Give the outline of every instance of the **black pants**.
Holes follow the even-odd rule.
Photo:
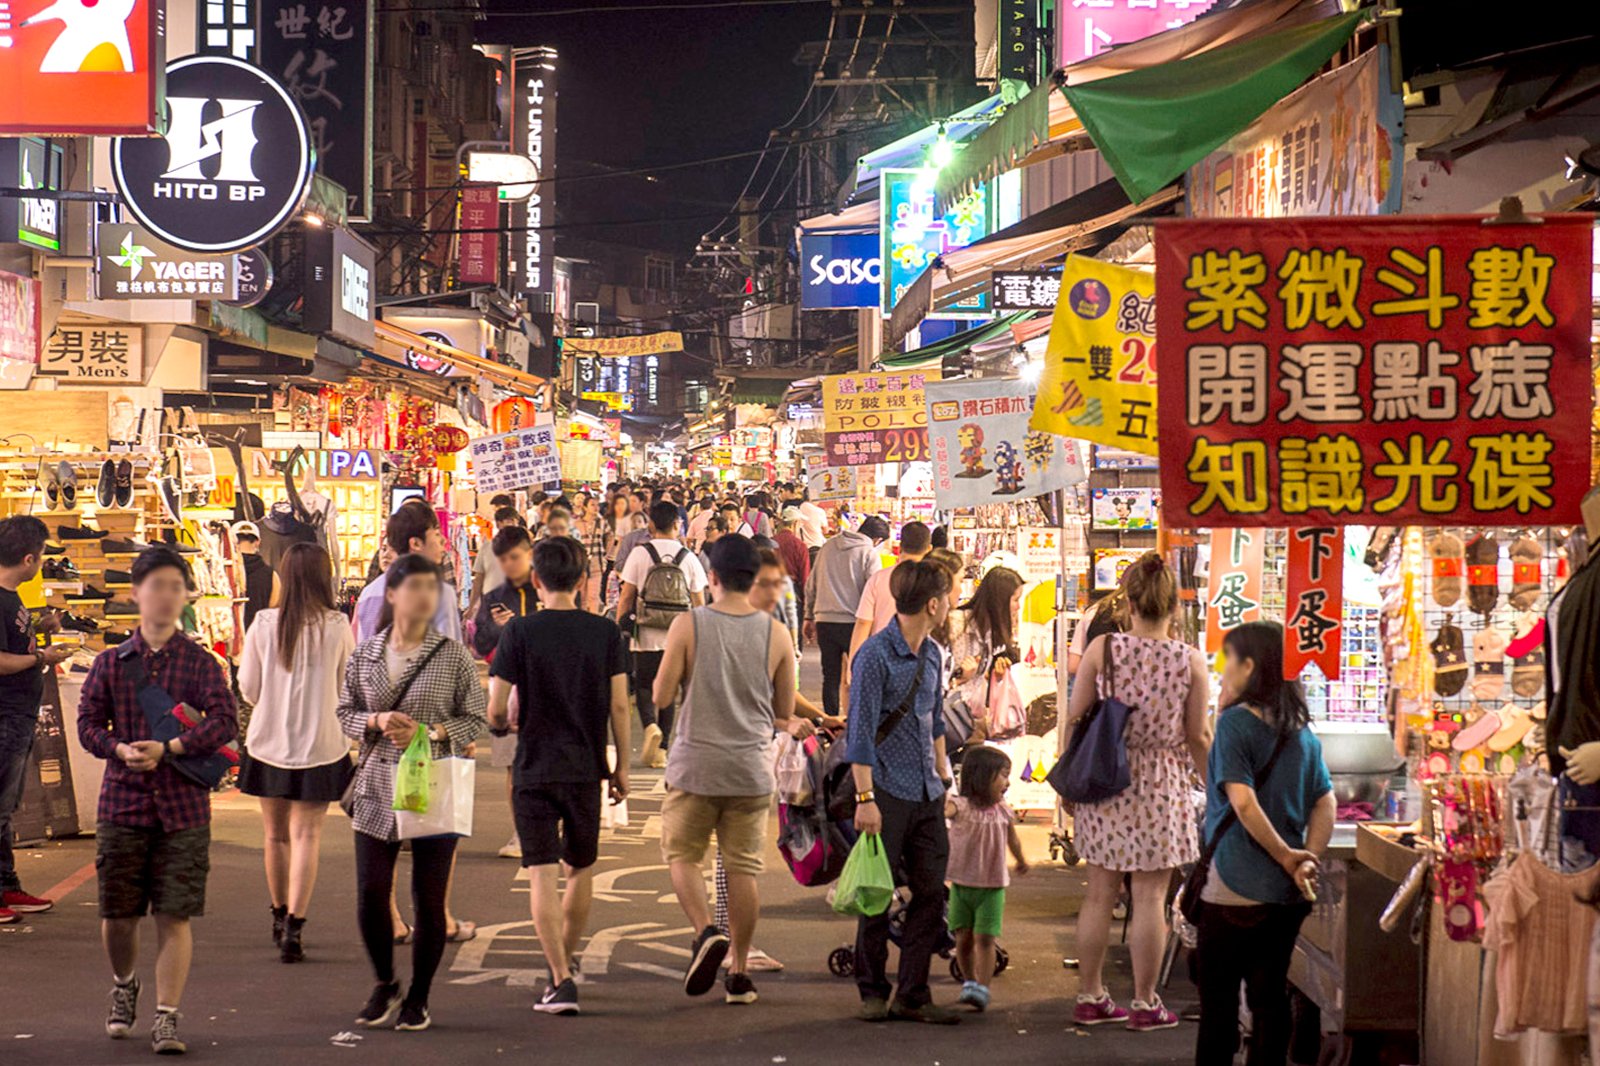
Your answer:
[[[659,651],[634,651],[632,655],[634,690],[641,726],[658,725],[663,733],[663,747],[670,736],[674,719],[674,704],[669,704],[658,708],[653,701],[653,686],[662,664],[664,653]]]
[[[822,700],[824,712],[831,717],[840,715],[839,692],[843,663],[849,653],[849,648],[854,628],[854,623],[819,622],[816,626],[818,644],[821,652],[823,684]]]
[[[913,896],[906,910],[899,943],[898,1001],[916,1008],[932,1000],[928,985],[931,958],[945,928],[945,879],[949,850],[943,799],[918,802],[900,800],[879,788],[876,801],[883,818],[882,841],[897,883],[909,888]],[[888,999],[893,991],[885,975],[891,918],[887,911],[879,916],[858,918],[855,965],[858,988],[863,999],[876,998]]]
[[[447,944],[446,896],[457,840],[456,836],[421,838],[412,841],[412,887],[414,911],[413,969],[411,987],[406,997],[407,1004],[423,1006],[427,1005],[432,981]],[[357,831],[355,835],[359,925],[377,980],[386,984],[395,980],[393,931],[389,901],[401,845]]]
[[[1201,1014],[1196,1047],[1196,1066],[1231,1066],[1239,1044],[1239,990],[1242,981],[1253,1022],[1246,1066],[1283,1066],[1288,1056],[1291,1022],[1287,975],[1299,929],[1312,908],[1307,904],[1243,906],[1203,905],[1198,925],[1198,958]]]

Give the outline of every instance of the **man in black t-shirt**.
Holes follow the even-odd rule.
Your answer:
[[[576,594],[587,573],[583,545],[568,536],[542,539],[534,550],[534,578],[543,604],[539,613],[511,620],[504,628],[491,668],[489,719],[492,732],[507,729],[512,691],[518,699],[518,743],[514,773],[513,814],[530,880],[530,912],[550,967],[551,983],[534,1007],[543,1013],[576,1014],[578,1009],[572,957],[586,923],[592,892],[592,869],[598,857],[603,782],[609,781],[610,800],[620,802],[628,793],[629,699],[627,652],[622,632],[613,621],[578,608]],[[608,722],[616,743],[616,769],[611,769],[607,751]],[[557,889],[563,866],[568,877],[564,901]]]
[[[0,521],[0,925],[16,922],[21,914],[48,911],[53,902],[24,893],[16,872],[10,819],[20,803],[32,749],[44,685],[44,671],[70,656],[70,647],[38,648],[34,619],[18,595],[18,587],[34,579],[41,567],[48,530],[43,522],[33,516],[13,516]]]

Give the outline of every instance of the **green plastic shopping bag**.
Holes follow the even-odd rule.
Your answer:
[[[832,906],[836,912],[847,915],[874,916],[881,914],[889,907],[894,892],[893,877],[879,834],[862,834],[854,846],[840,875]]]
[[[425,727],[419,727],[403,753],[395,773],[393,809],[397,811],[409,811],[421,814],[427,813],[430,799],[431,747]]]

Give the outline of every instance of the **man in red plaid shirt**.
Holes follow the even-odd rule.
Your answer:
[[[156,965],[157,1012],[150,1036],[157,1053],[182,1053],[187,1048],[177,1035],[178,1009],[193,954],[189,919],[203,913],[210,847],[210,791],[175,768],[174,758],[214,754],[237,734],[236,708],[222,668],[207,650],[178,631],[177,623],[194,585],[189,565],[175,549],[159,546],[144,550],[132,564],[133,599],[140,611],[141,624],[127,641],[98,655],[85,680],[79,702],[78,734],[85,749],[107,762],[98,806],[97,865],[103,935],[115,979],[105,1031],[113,1038],[126,1038],[135,1020],[138,995],[138,926],[146,911],[154,912],[158,941]],[[176,703],[186,703],[199,723],[170,740],[156,741],[138,696],[141,682],[158,687]]]

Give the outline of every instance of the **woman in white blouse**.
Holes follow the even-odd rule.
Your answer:
[[[238,679],[241,693],[253,704],[240,777],[241,791],[259,798],[265,830],[264,859],[272,912],[274,942],[286,964],[303,959],[303,928],[317,873],[321,836],[328,804],[339,799],[352,773],[349,748],[336,713],[347,663],[356,642],[348,619],[335,609],[331,558],[320,545],[305,543],[292,546],[280,562],[281,605],[261,611],[247,632]]]

